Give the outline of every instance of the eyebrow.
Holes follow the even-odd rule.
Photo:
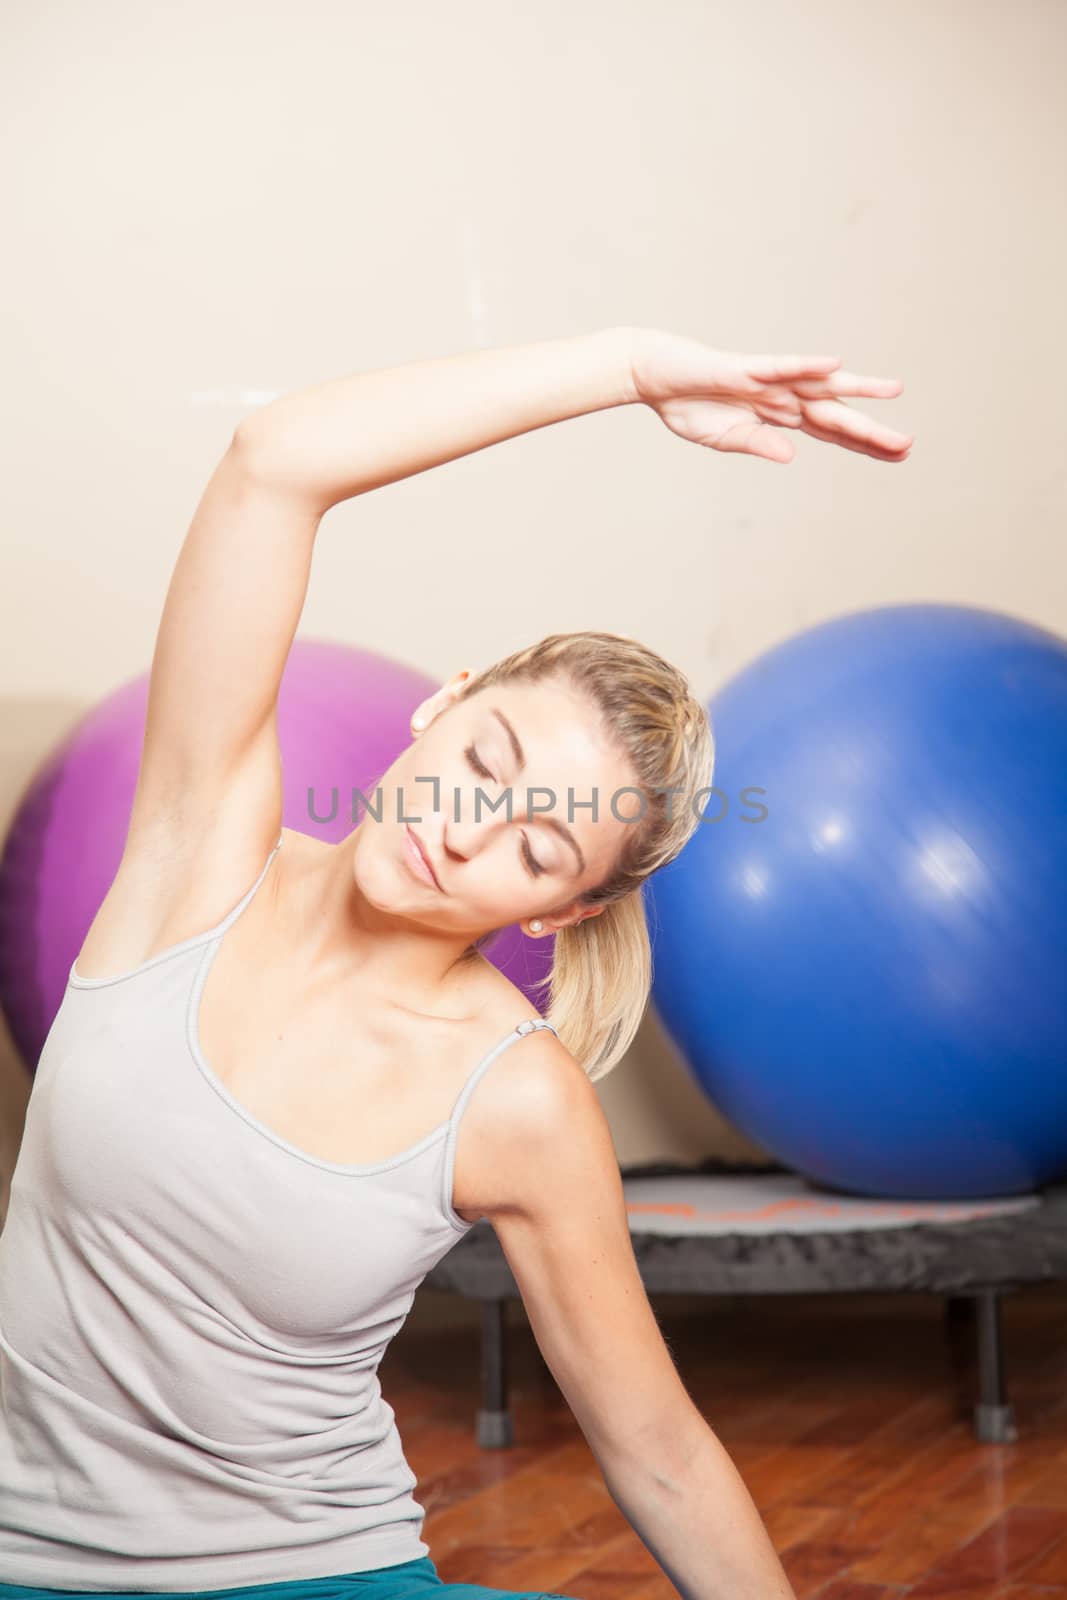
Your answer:
[[[577,841],[572,832],[558,819],[538,812],[539,819],[549,826],[574,851],[578,864],[577,870],[580,874],[586,870],[585,858]],[[502,711],[496,707],[490,707],[490,714],[502,724],[509,740],[519,773],[525,770],[526,764],[525,754],[514,727]]]

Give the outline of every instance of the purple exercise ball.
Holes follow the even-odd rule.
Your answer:
[[[33,1071],[67,985],[70,968],[119,865],[129,822],[143,742],[149,682],[148,672],[118,688],[88,712],[36,771],[16,811],[0,856],[0,1005],[21,1058]],[[284,782],[283,825],[331,843],[340,842],[366,814],[362,802],[353,816],[353,788],[373,802],[375,785],[410,741],[410,717],[415,706],[439,687],[434,680],[404,664],[370,651],[331,641],[297,639],[291,649],[278,696],[278,727]],[[502,930],[483,953],[542,1011],[548,1002],[545,991],[533,987],[551,968],[551,939],[533,941],[514,926]],[[410,814],[422,814],[422,794],[404,800]]]

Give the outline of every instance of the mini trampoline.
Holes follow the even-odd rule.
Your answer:
[[[1006,1391],[1001,1310],[1003,1295],[1029,1286],[1067,1279],[1067,1182],[1024,1195],[987,1201],[907,1201],[866,1199],[821,1188],[782,1166],[731,1168],[713,1159],[688,1167],[667,1163],[624,1168],[622,1175],[635,1256],[648,1294],[765,1295],[896,1291],[942,1294],[951,1323],[973,1322],[978,1376],[973,1422],[976,1437],[983,1442],[1012,1442],[1018,1436]],[[482,1448],[505,1448],[514,1441],[506,1387],[505,1302],[522,1298],[492,1226],[482,1218],[424,1279],[424,1286],[481,1302],[481,1395],[475,1434]]]

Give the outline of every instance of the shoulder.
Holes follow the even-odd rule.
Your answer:
[[[551,1127],[555,1116],[574,1095],[592,1087],[580,1064],[552,1030],[542,1027],[519,1035],[515,1032],[522,1023],[541,1020],[539,1011],[521,990],[482,957],[481,967],[470,970],[467,1006],[470,1017],[470,1054],[484,1054],[514,1033],[502,1055],[500,1072],[494,1063],[479,1081],[477,1101],[502,1126],[516,1123],[532,1134],[536,1117]]]
[[[580,1063],[550,1029],[540,1029],[516,1036],[479,1079],[460,1123],[456,1157],[455,1188],[457,1209],[493,1220],[506,1213],[541,1215],[547,1207],[568,1206],[582,1183],[595,1190],[598,1173],[609,1188],[618,1181],[618,1162],[610,1130],[596,1090]]]
[[[558,1128],[561,1120],[581,1099],[599,1103],[595,1091],[581,1065],[553,1031],[543,1028],[516,1035],[503,1053],[508,1065],[495,1074],[490,1068],[482,1080],[481,1104],[486,1115],[491,1115],[502,1137],[519,1132],[529,1139],[539,1134],[552,1135]]]

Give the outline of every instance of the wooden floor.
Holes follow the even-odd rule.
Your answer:
[[[973,1378],[962,1347],[947,1334],[942,1301],[928,1295],[787,1297],[720,1300],[656,1297],[653,1305],[687,1388],[742,1472],[800,1600],[1038,1600],[1067,1599],[1067,1290],[1048,1285],[1007,1297],[1003,1310],[1007,1374],[1020,1439],[1011,1445],[981,1445],[974,1439],[970,1418]],[[424,1290],[381,1366],[383,1392],[393,1408],[426,1515],[423,1533],[441,1578],[506,1589],[555,1591],[582,1600],[677,1600],[677,1591],[610,1499],[596,1463],[537,1350],[520,1303],[509,1304],[508,1356],[516,1443],[510,1450],[482,1451],[472,1436],[478,1389],[477,1309],[454,1298]]]

